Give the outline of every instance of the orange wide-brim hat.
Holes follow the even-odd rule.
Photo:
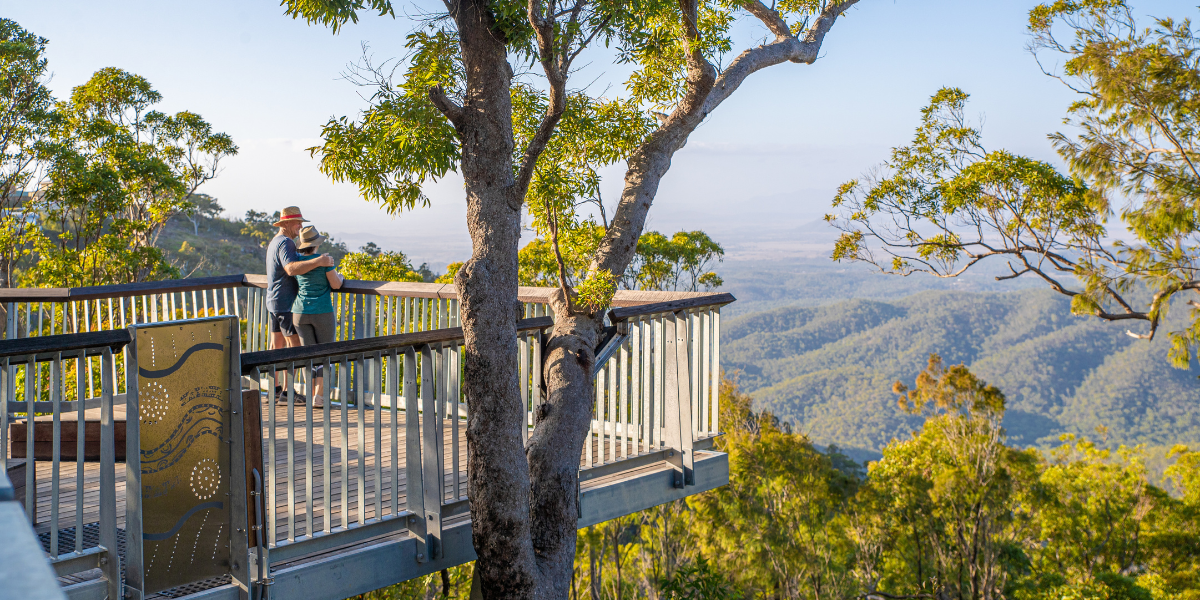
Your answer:
[[[281,226],[286,223],[299,223],[308,222],[308,220],[304,219],[299,208],[294,206],[283,208],[280,214],[279,220],[274,223],[276,227]]]

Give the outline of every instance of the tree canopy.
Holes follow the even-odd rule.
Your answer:
[[[680,231],[669,237],[654,231],[641,234],[633,261],[616,280],[622,289],[682,291],[705,291],[721,286],[724,281],[711,268],[724,257],[724,248],[702,231]],[[562,257],[566,281],[573,286],[585,280],[595,251],[605,232],[603,227],[590,221],[585,224],[574,228],[559,237],[559,253]],[[553,239],[538,237],[523,247],[518,255],[522,285],[555,287],[559,285],[560,272]]]
[[[67,99],[55,100],[46,87],[47,61],[44,55],[48,41],[24,30],[10,20],[0,19],[0,114],[0,138],[5,147],[0,172],[0,258],[5,286],[14,284],[14,277],[27,285],[78,286],[139,281],[179,276],[155,243],[158,234],[173,215],[213,209],[196,190],[217,175],[220,161],[238,151],[228,134],[216,132],[201,116],[185,110],[172,115],[154,109],[163,98],[144,77],[111,67],[98,70],[88,81],[74,88]]]
[[[1066,121],[1074,130],[1049,136],[1070,170],[1066,175],[1048,163],[985,147],[980,129],[963,116],[968,94],[950,87],[934,94],[910,146],[896,147],[880,171],[842,186],[833,202],[842,212],[826,218],[844,231],[835,248],[834,260],[859,260],[896,274],[926,273],[952,278],[991,256],[1007,259],[1010,273],[1000,278],[1039,277],[1053,289],[1072,297],[1072,311],[1111,320],[1144,320],[1149,327],[1130,336],[1152,338],[1169,310],[1192,310],[1187,326],[1170,332],[1173,363],[1185,366],[1200,342],[1200,311],[1194,294],[1200,293],[1200,179],[1196,105],[1200,88],[1200,40],[1191,31],[1190,22],[1158,17],[1151,27],[1139,28],[1132,9],[1121,0],[1084,0],[1040,5],[1030,12],[1031,47],[1041,62],[1062,61],[1061,69],[1048,72],[1082,96],[1068,110]],[[1111,218],[1118,217],[1125,232],[1112,228]]]

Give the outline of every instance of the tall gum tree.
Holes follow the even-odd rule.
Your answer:
[[[787,0],[769,7],[758,0],[701,3],[697,0],[527,0],[444,0],[445,13],[427,20],[408,35],[408,58],[375,66],[366,57],[351,73],[376,89],[371,106],[356,119],[332,118],[323,131],[324,144],[312,150],[332,179],[357,183],[364,197],[397,212],[429,203],[420,186],[455,170],[463,176],[472,256],[455,274],[465,338],[463,388],[468,404],[468,480],[478,583],[485,598],[568,598],[576,537],[578,464],[590,422],[591,369],[613,283],[632,261],[650,207],[674,155],[703,120],[757,70],[787,62],[812,64],[835,20],[858,1]],[[520,317],[518,255],[522,211],[528,206],[539,232],[552,236],[578,221],[569,206],[597,184],[596,167],[627,160],[623,191],[585,279],[573,288],[563,275],[554,302],[555,324],[543,357],[545,399],[527,445],[522,436],[525,410],[518,389],[516,320]],[[584,50],[601,41],[617,49],[618,61],[635,66],[625,99],[592,98],[567,88],[573,64]],[[284,0],[287,14],[337,31],[364,12],[395,17],[389,0]],[[722,69],[717,58],[733,50],[730,25],[738,18],[752,18],[765,26],[770,40],[741,52]],[[516,73],[512,65],[530,64],[529,72]]]

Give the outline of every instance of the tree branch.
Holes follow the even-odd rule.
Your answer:
[[[803,40],[789,34],[784,37],[778,37],[775,42],[744,51],[722,72],[704,106],[704,113],[708,114],[727,98],[752,74],[764,68],[789,61],[799,63],[810,64],[816,60],[825,36],[841,14],[860,0],[843,0],[827,7],[821,12],[816,21],[806,32]],[[770,10],[763,6],[764,24],[774,32],[779,29],[780,23],[772,23]],[[755,11],[751,11],[755,16],[759,16]],[[779,18],[776,12],[774,18]]]
[[[550,227],[552,246],[555,256],[557,262],[559,287],[567,306],[567,311],[574,314],[574,305],[567,281],[565,262],[561,253],[558,234],[558,219],[547,201],[546,206],[548,221]]]
[[[695,0],[679,0],[684,23],[687,69],[684,97],[668,117],[658,116],[661,126],[635,150],[628,160],[624,187],[611,221],[591,263],[590,270],[606,270],[618,277],[628,267],[636,251],[637,242],[643,230],[647,214],[662,178],[670,167],[672,155],[684,146],[689,136],[706,116],[705,101],[712,91],[717,75],[715,67],[706,59],[697,44],[691,43],[700,36],[696,25],[698,7]]]
[[[792,36],[790,29],[777,11],[768,7],[759,0],[745,0],[742,5],[745,9],[758,19],[775,35],[777,39],[791,38]]]
[[[549,100],[546,111],[536,131],[529,141],[521,160],[514,183],[513,202],[518,206],[522,203],[535,170],[537,161],[553,134],[555,128],[565,111],[567,70],[568,64],[565,58],[557,50],[554,38],[557,23],[555,15],[545,16],[540,0],[529,0],[527,8],[528,20],[534,31],[539,53],[539,61],[542,65],[549,85]],[[569,33],[568,39],[564,41],[564,47],[569,47]]]
[[[463,108],[446,95],[441,86],[434,86],[429,89],[428,94],[429,98],[436,108],[438,108],[458,130],[462,127],[464,116],[464,112]]]

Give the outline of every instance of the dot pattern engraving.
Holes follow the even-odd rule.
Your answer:
[[[160,384],[152,381],[145,385],[145,389],[140,393],[143,397],[141,403],[141,417],[144,423],[152,425],[156,424],[166,416],[170,409],[170,400],[168,391]]]
[[[213,459],[204,459],[198,463],[193,467],[190,480],[191,488],[196,497],[201,500],[206,500],[213,497],[217,493],[220,483],[220,472],[218,464]]]

